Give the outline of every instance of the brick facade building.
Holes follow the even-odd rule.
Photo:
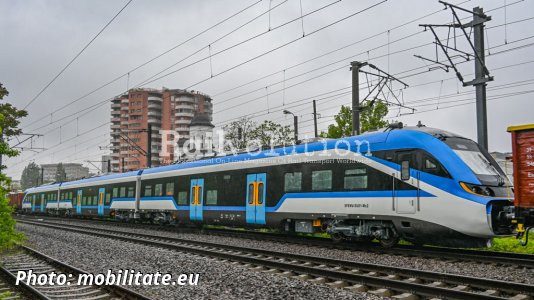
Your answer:
[[[111,133],[112,159],[111,164],[113,172],[122,172],[147,167],[148,131],[149,123],[152,129],[151,144],[151,166],[165,165],[175,161],[174,152],[175,143],[168,143],[166,151],[162,151],[163,143],[167,140],[174,140],[174,138],[189,138],[190,131],[189,127],[192,119],[199,113],[207,115],[211,121],[213,111],[211,97],[195,91],[189,91],[177,89],[143,89],[131,89],[127,94],[122,95],[112,100],[111,107]],[[162,137],[162,133],[167,133],[168,137]],[[171,134],[164,132],[171,130]]]

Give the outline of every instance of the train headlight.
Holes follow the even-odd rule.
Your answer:
[[[472,194],[473,194],[481,196],[486,196],[490,197],[495,196],[494,192],[491,188],[478,185],[471,184],[462,182],[460,182],[460,184],[464,190]]]

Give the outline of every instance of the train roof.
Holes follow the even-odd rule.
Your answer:
[[[49,184],[36,187],[34,187],[26,189],[25,193],[45,192],[50,191],[56,190],[59,188],[60,184],[59,183],[55,183],[53,184]]]
[[[459,135],[439,129],[422,126],[415,126],[413,127],[405,127],[401,129],[395,129],[385,128],[371,132],[367,132],[361,135],[336,139],[330,139],[296,146],[294,151],[292,146],[269,149],[258,152],[243,153],[235,155],[217,156],[199,160],[146,169],[142,173],[142,175],[154,174],[205,166],[265,158],[282,156],[297,153],[320,151],[324,149],[326,144],[326,149],[332,149],[337,146],[341,149],[346,148],[340,141],[348,141],[352,146],[356,140],[365,141],[372,145],[384,144],[392,133],[396,141],[399,138],[408,138],[415,147],[421,137],[421,133],[425,133],[439,139],[451,137],[460,137]],[[366,145],[363,145],[362,151],[366,151]],[[382,150],[383,146],[378,148]],[[406,143],[405,147],[409,146]]]
[[[88,184],[95,182],[106,181],[107,183],[120,182],[135,180],[136,176],[140,175],[143,170],[138,170],[134,171],[129,172],[112,174],[87,178],[74,181],[66,182],[62,183],[61,186],[63,188],[71,188]]]

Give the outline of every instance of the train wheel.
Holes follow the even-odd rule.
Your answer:
[[[397,245],[399,241],[399,237],[398,236],[390,235],[391,236],[387,239],[379,240],[380,243],[382,247],[387,248],[391,248]]]
[[[331,233],[331,238],[334,243],[340,243],[345,241],[346,239],[344,235],[339,233],[333,233],[332,235]]]

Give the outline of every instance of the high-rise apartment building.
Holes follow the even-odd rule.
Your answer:
[[[112,159],[111,163],[113,172],[122,172],[147,167],[148,133],[149,123],[151,127],[151,166],[157,166],[171,163],[175,161],[174,152],[176,144],[168,143],[166,151],[162,151],[162,143],[166,140],[172,141],[179,138],[189,138],[191,120],[198,114],[208,115],[211,121],[213,111],[211,97],[196,91],[189,91],[177,89],[153,89],[144,88],[131,90],[127,93],[112,100],[111,107],[111,133]],[[162,133],[169,134],[162,141]],[[171,135],[164,131],[172,131]]]

